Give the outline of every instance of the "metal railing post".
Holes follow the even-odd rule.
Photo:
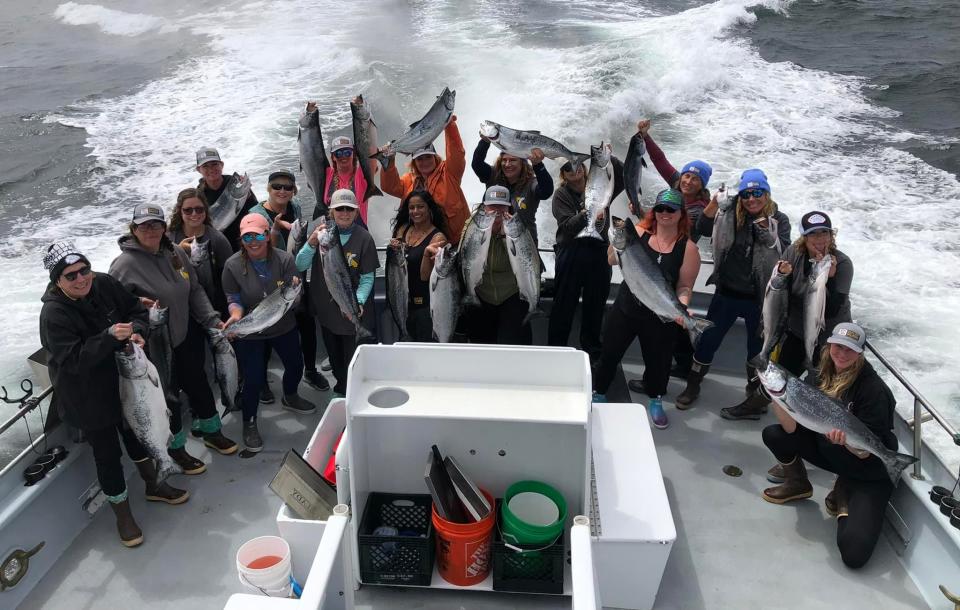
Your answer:
[[[922,428],[923,406],[918,397],[914,395],[914,405],[913,448],[913,453],[917,460],[913,465],[913,471],[911,475],[915,480],[924,480],[921,469],[922,449]]]

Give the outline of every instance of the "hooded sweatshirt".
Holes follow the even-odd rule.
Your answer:
[[[117,240],[122,252],[110,265],[109,274],[121,282],[125,288],[137,296],[160,301],[158,306],[169,308],[169,326],[173,347],[179,346],[186,338],[188,321],[191,315],[202,327],[210,327],[219,322],[219,318],[198,280],[197,274],[185,252],[177,245],[173,245],[173,252],[163,247],[155,254],[144,249],[133,235],[127,234]],[[173,262],[173,257],[179,260],[180,268],[176,269]]]
[[[55,390],[54,402],[62,418],[75,427],[88,431],[114,426],[121,421],[121,406],[119,394],[119,379],[114,353],[125,345],[107,332],[114,323],[132,323],[134,332],[144,337],[148,327],[148,313],[137,297],[126,290],[117,280],[106,274],[94,273],[90,293],[84,298],[76,300],[66,297],[56,285],[50,283],[42,297],[43,306],[40,314],[39,331],[41,344],[49,353],[48,364],[51,382]]]

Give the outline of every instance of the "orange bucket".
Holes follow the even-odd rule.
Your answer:
[[[435,530],[436,546],[436,560],[440,576],[449,583],[459,586],[468,586],[480,583],[486,579],[491,567],[491,547],[494,522],[496,512],[493,508],[485,518],[477,522],[463,524],[450,522],[440,517],[432,507],[432,522]],[[492,507],[495,500],[487,491],[481,490]]]

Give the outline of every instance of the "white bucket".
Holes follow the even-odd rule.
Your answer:
[[[272,597],[290,598],[292,592],[291,581],[291,555],[289,545],[283,538],[275,536],[263,536],[251,540],[243,544],[238,550],[236,560],[240,582],[256,592]],[[281,557],[279,562],[264,568],[249,567],[254,561],[266,557]]]

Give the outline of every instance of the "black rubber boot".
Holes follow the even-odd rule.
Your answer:
[[[768,399],[759,392],[754,392],[748,396],[740,403],[732,407],[728,407],[721,409],[721,415],[724,419],[733,420],[759,420],[762,414],[767,412]]]
[[[143,543],[143,536],[142,531],[134,519],[129,504],[129,499],[118,503],[108,502],[114,512],[116,519],[118,533],[122,544],[127,547],[136,547]]]
[[[700,363],[694,359],[689,373],[687,377],[687,383],[685,388],[677,397],[675,401],[676,408],[680,410],[685,410],[691,408],[692,403],[699,397],[702,380],[710,370],[710,365]]]
[[[185,502],[189,499],[189,492],[185,490],[173,487],[164,481],[158,484],[156,481],[157,471],[153,459],[147,458],[135,463],[141,477],[145,483],[146,492],[145,496],[148,501],[153,501],[162,502],[173,505],[181,504]]]

